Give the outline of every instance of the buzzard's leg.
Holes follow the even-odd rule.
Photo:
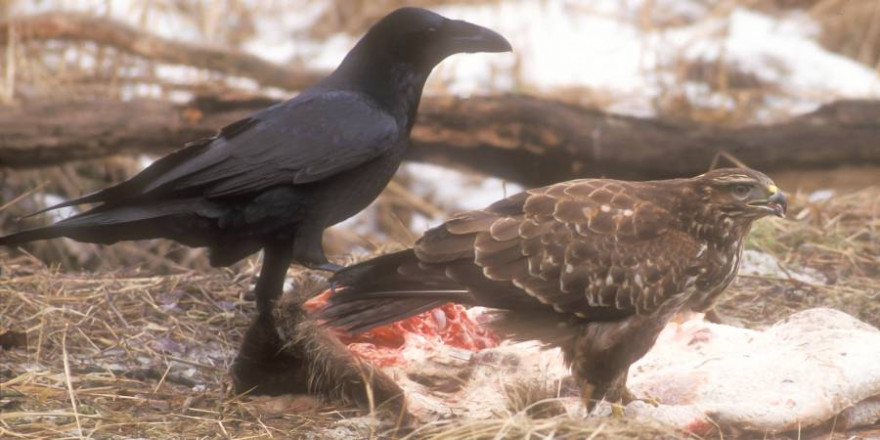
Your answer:
[[[623,415],[623,407],[615,404],[633,399],[632,394],[626,388],[626,378],[630,366],[648,352],[668,319],[663,316],[637,315],[617,322],[590,322],[580,327],[570,346],[562,348],[567,360],[571,365],[572,372],[581,383],[593,385],[589,397],[584,394],[584,401],[589,411],[595,406],[595,401],[603,398],[612,404],[612,413],[619,417]]]
[[[612,415],[615,418],[623,418],[625,414],[625,406],[632,401],[637,399],[634,395],[626,386],[626,382],[628,374],[628,367],[613,381],[605,396],[611,405]]]
[[[581,395],[582,401],[589,413],[594,408],[597,401],[593,397],[596,387],[588,382],[584,382],[581,388]]]

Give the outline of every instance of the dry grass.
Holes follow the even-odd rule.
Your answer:
[[[874,69],[880,69],[880,3],[875,0],[820,0],[811,5],[810,13],[820,25],[821,29],[820,41],[826,48],[849,57]]]
[[[284,437],[321,424],[329,424],[334,417],[328,412],[279,411],[277,402],[232,395],[228,373],[253,303],[245,298],[253,272],[216,271],[207,275],[127,276],[115,273],[92,273],[72,274],[44,266],[27,255],[13,258],[0,253],[0,334],[4,344],[0,382],[0,438],[240,438],[252,436]]]

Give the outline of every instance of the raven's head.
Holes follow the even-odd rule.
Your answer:
[[[367,32],[362,41],[373,49],[382,51],[394,61],[412,64],[421,69],[429,70],[448,56],[458,53],[493,52],[506,52],[512,50],[510,43],[501,35],[489,29],[460,20],[453,20],[424,9],[411,7],[405,7],[393,11],[378,22]]]

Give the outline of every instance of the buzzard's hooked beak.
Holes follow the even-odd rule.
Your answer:
[[[785,218],[787,207],[787,200],[783,192],[779,190],[774,186],[771,191],[775,190],[769,199],[753,202],[749,205],[754,206],[766,211],[769,213],[781,218]]]

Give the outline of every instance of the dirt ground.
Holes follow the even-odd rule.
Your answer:
[[[227,270],[210,269],[155,276],[147,269],[88,272],[49,266],[28,253],[0,251],[0,438],[49,438],[383,438],[387,425],[373,423],[367,412],[301,396],[271,398],[234,395],[228,371],[255,306],[249,292],[255,274],[256,260]],[[777,257],[779,269],[766,274],[741,275],[718,304],[722,315],[745,326],[762,328],[795,311],[824,305],[840,309],[878,327],[880,321],[880,187],[855,190],[846,187],[829,193],[794,193],[788,221],[760,221],[749,239],[748,247]],[[611,419],[574,420],[566,417],[533,419],[519,412],[484,421],[445,420],[411,433],[408,438],[688,438],[684,435],[652,423]],[[813,432],[761,435],[756,438],[880,439],[880,428],[842,434],[829,428]],[[804,281],[792,275],[806,271],[825,281]],[[727,432],[722,438],[737,437]]]

